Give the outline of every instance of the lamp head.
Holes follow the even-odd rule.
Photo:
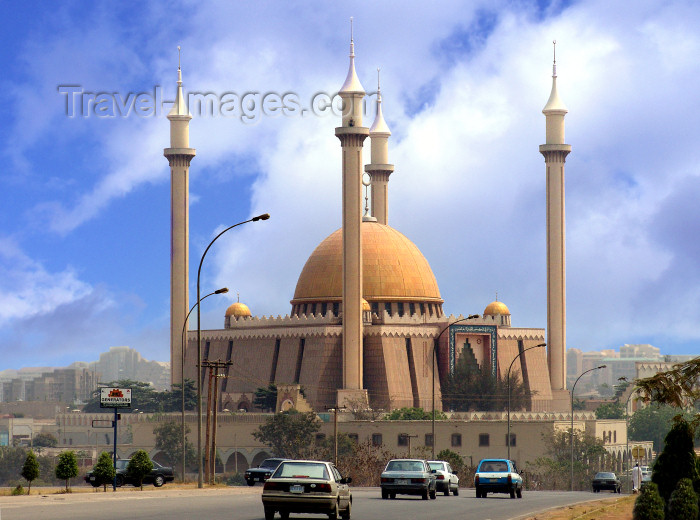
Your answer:
[[[271,217],[270,216],[269,213],[264,213],[264,214],[256,216],[252,218],[252,221],[267,220]]]
[[[478,314],[472,314],[474,315],[470,315],[466,318],[469,319],[475,319],[480,317],[480,315]]]
[[[228,288],[224,287],[225,288],[221,288],[215,291],[214,294],[223,294],[228,292],[229,290]]]

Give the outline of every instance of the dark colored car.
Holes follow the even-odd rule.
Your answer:
[[[598,472],[593,479],[592,484],[593,492],[599,492],[602,490],[610,490],[616,493],[621,493],[621,481],[613,472]]]
[[[511,498],[522,498],[522,491],[523,481],[513,461],[505,459],[482,459],[479,464],[476,471],[474,481],[477,498],[486,498],[487,493],[505,493],[509,494]]]
[[[143,484],[152,484],[156,487],[161,487],[164,483],[174,481],[174,475],[173,468],[161,465],[155,461],[152,461],[153,467],[152,471],[144,477]],[[127,467],[130,459],[118,459],[116,462],[116,486],[120,487],[126,484],[139,485],[129,477],[127,473]],[[97,481],[91,469],[85,476],[85,481],[94,487],[98,487],[103,484]]]
[[[244,477],[249,486],[254,486],[256,481],[264,483],[267,479],[268,480],[281,463],[288,459],[280,458],[267,458],[258,467],[245,470]]]
[[[435,471],[430,468],[427,461],[419,459],[394,459],[389,461],[385,469],[381,475],[381,492],[383,500],[389,498],[394,499],[397,494],[420,495],[424,500],[436,498],[436,482]]]

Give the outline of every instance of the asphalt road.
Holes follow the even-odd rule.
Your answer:
[[[205,520],[221,519],[244,520],[264,520],[260,495],[262,486],[247,489],[233,488],[219,488],[200,490],[169,490],[165,488],[113,493],[75,493],[68,495],[50,495],[22,497],[0,497],[0,519],[5,520]],[[438,496],[436,500],[423,501],[418,497],[398,497],[394,500],[381,500],[379,488],[354,488],[352,518],[356,520],[404,520],[417,517],[428,519],[439,518],[467,518],[475,520],[512,520],[522,518],[549,509],[587,501],[605,498],[605,494],[595,494],[588,492],[524,491],[522,499],[511,499],[506,495],[490,495],[485,499],[476,499],[473,489],[462,489],[459,496]],[[317,515],[293,515],[292,519],[317,519],[326,517]]]

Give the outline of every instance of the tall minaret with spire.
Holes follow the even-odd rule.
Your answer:
[[[343,298],[342,323],[343,345],[343,379],[342,388],[338,392],[338,406],[343,405],[345,400],[351,399],[355,400],[364,394],[366,401],[366,392],[363,388],[362,257],[361,225],[362,221],[362,158],[363,142],[369,134],[368,128],[362,126],[363,99],[365,92],[356,74],[354,61],[355,57],[351,17],[350,62],[347,77],[339,92],[343,102],[342,126],[335,129],[335,135],[340,139],[342,150],[342,198]]]
[[[170,147],[164,149],[164,156],[168,159],[171,171],[171,317],[170,321],[171,329],[170,339],[171,359],[171,383],[179,383],[184,379],[183,364],[184,354],[183,329],[189,306],[188,275],[189,223],[189,165],[196,153],[194,149],[189,147],[189,122],[192,117],[184,100],[180,59],[178,59],[178,70],[177,91],[174,104],[167,117],[170,121]]]
[[[552,87],[549,99],[542,111],[546,118],[546,144],[540,145],[539,149],[545,160],[546,168],[546,218],[547,240],[547,329],[548,361],[552,391],[555,405],[565,398],[566,386],[566,295],[565,242],[565,161],[572,147],[565,143],[565,128],[564,119],[568,110],[559,97],[557,89],[556,56],[556,41],[554,47]]]
[[[390,174],[394,171],[394,165],[388,163],[388,139],[391,134],[390,130],[384,119],[382,111],[382,104],[379,75],[379,69],[377,69],[377,102],[375,119],[369,131],[371,143],[371,163],[365,166],[365,171],[371,176],[371,215],[376,218],[378,223],[388,225],[388,183]]]

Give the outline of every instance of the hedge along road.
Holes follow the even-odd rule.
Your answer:
[[[260,520],[264,518],[261,500],[262,485],[251,488],[218,488],[192,489],[164,488],[139,491],[130,489],[115,493],[92,492],[84,493],[0,497],[0,519],[6,520],[189,520],[193,518],[247,520]],[[466,512],[471,520],[509,520],[523,518],[542,511],[588,501],[600,500],[602,495],[589,492],[525,491],[522,499],[511,499],[506,495],[490,495],[485,499],[477,499],[473,489],[462,489],[459,496],[439,496],[436,500],[423,501],[419,497],[399,496],[394,500],[382,500],[379,488],[354,488],[352,517],[357,520],[401,520],[418,515],[427,518],[462,518]],[[293,518],[325,518],[317,515],[293,515]],[[611,494],[611,501],[619,496]]]

